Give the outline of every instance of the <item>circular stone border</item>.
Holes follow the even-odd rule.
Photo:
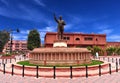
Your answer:
[[[24,72],[24,76],[31,76],[36,77],[36,66],[24,66],[24,70],[27,72]],[[92,66],[88,66],[88,72],[88,76],[94,76],[99,75],[99,71],[99,65],[96,65]],[[70,77],[70,71],[70,67],[56,67],[56,73],[61,73],[59,72],[66,73],[66,72],[69,73],[69,76],[68,74],[64,75],[56,75],[56,77]],[[72,67],[72,69],[73,73],[76,72],[83,71],[81,72],[86,72],[86,67],[84,66],[79,66],[75,67]],[[38,71],[43,72],[50,72],[50,73],[54,71],[53,68],[54,67],[40,67],[39,66]],[[15,75],[21,75],[22,76],[22,71],[23,67],[22,69],[23,66],[18,64],[14,64],[14,71],[15,69],[21,71],[21,72],[14,72]],[[39,74],[39,77],[42,77],[53,78],[53,74],[46,75],[42,74]],[[109,67],[109,63],[103,62],[105,63],[101,64],[101,68],[104,69]],[[87,75],[85,74],[78,74],[80,75],[76,74],[78,75],[73,74],[73,75],[73,77],[84,77]],[[104,71],[100,73],[102,74],[101,75],[109,73],[109,71]],[[92,73],[94,74],[89,73],[89,71],[95,71],[93,70],[97,70],[98,72]],[[10,73],[13,73],[9,70],[8,72],[6,68],[6,73],[12,74]],[[117,70],[111,70],[111,72],[115,72]],[[0,71],[2,71],[3,73],[3,71],[1,68]],[[33,72],[34,72],[34,74],[30,74]],[[28,72],[30,73],[25,73]]]

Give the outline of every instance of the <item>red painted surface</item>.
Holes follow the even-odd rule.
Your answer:
[[[69,40],[68,38],[67,43],[68,47],[84,47],[97,45],[98,46],[104,47],[106,44],[106,35],[104,34],[92,34],[94,33],[90,34],[76,33],[64,33],[64,37],[67,37],[65,38],[69,37]],[[45,46],[48,47],[53,47],[53,44],[56,39],[57,41],[57,33],[52,32],[48,32],[47,34],[46,32],[45,38],[44,42],[45,40]],[[85,40],[85,38],[92,38],[92,40]],[[75,40],[78,38],[79,38],[79,40]]]

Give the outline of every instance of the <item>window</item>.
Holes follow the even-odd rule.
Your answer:
[[[96,40],[97,41],[98,41],[97,37]]]
[[[65,37],[62,39],[66,40],[70,40],[70,37]]]
[[[77,38],[74,40],[78,41],[81,39]]]
[[[91,37],[85,37],[84,40],[88,41],[92,41],[94,39]]]

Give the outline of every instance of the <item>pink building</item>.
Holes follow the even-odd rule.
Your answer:
[[[27,41],[17,40],[13,40],[12,45],[12,51],[15,52],[28,52],[27,45]],[[8,42],[5,46],[3,50],[3,52],[9,52],[10,51],[10,47],[11,45],[9,40]]]
[[[105,47],[107,42],[106,41],[106,34],[96,34],[92,33],[92,34],[78,33],[64,33],[64,38],[63,39],[67,41],[68,48],[69,47],[84,47],[91,46],[92,47],[96,45],[101,47],[104,48]],[[53,44],[56,39],[57,41],[57,33],[53,32],[47,32],[45,36],[45,40],[44,38],[45,43],[45,47],[53,47]]]

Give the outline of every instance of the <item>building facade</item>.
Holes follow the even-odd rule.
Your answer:
[[[62,39],[66,40],[68,47],[86,47],[91,46],[91,47],[95,46],[99,46],[103,48],[104,48],[107,42],[106,41],[106,34],[92,34],[94,33],[90,34],[78,33],[64,33],[64,38]],[[44,43],[46,48],[47,47],[53,47],[53,44],[56,39],[57,41],[57,33],[53,32],[47,32],[45,36]]]
[[[28,52],[27,45],[27,41],[17,40],[13,40],[12,43],[12,51],[15,52],[21,52],[25,53]],[[9,40],[8,42],[5,46],[3,50],[3,52],[10,52],[10,48],[11,44]]]
[[[120,42],[107,42],[107,47],[120,47]]]

